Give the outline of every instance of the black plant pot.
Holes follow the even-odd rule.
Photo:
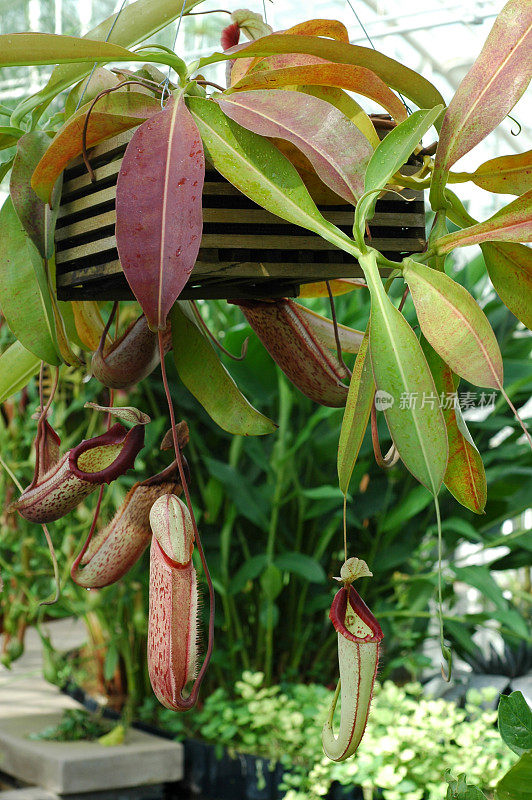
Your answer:
[[[281,781],[284,770],[283,765],[277,764],[272,770],[269,761],[263,758],[247,754],[238,754],[232,759],[226,752],[218,759],[214,746],[197,740],[186,740],[184,744],[185,756],[185,785],[191,796],[209,800],[280,800],[284,793],[279,791],[277,787]]]

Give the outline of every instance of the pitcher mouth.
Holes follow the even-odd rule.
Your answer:
[[[350,585],[341,588],[334,597],[329,616],[334,626],[335,630],[345,638],[356,643],[367,642],[380,642],[383,638],[383,634],[379,624],[373,614],[355,589]],[[371,633],[363,637],[357,636],[347,629],[345,621],[348,605],[348,601],[350,606],[363,623],[370,629]]]
[[[97,437],[83,441],[69,452],[69,466],[72,473],[81,480],[94,484],[109,483],[133,467],[135,459],[144,444],[144,425],[137,425],[129,430],[117,422],[108,431]],[[79,460],[84,454],[99,448],[112,448],[113,446],[121,448],[114,459],[102,469],[93,471],[80,469]]]

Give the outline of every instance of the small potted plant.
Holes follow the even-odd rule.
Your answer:
[[[500,349],[480,305],[444,271],[445,256],[458,247],[480,243],[493,285],[512,312],[529,326],[532,286],[530,200],[530,154],[503,157],[482,165],[468,178],[486,191],[516,194],[516,199],[484,222],[473,220],[448,185],[464,178],[451,172],[453,165],[504,120],[529,83],[530,9],[526,0],[509,0],[499,15],[478,58],[448,105],[429,80],[381,53],[350,44],[344,24],[335,20],[311,20],[276,34],[251,12],[238,11],[222,34],[223,48],[190,64],[168,48],[134,45],[170,20],[165,3],[150,3],[145,27],[130,24],[147,2],[139,0],[84,38],[32,33],[0,36],[2,66],[58,64],[45,88],[16,107],[3,134],[18,142],[11,173],[11,195],[0,213],[2,270],[0,307],[17,341],[0,358],[5,397],[40,370],[41,408],[37,429],[35,478],[15,504],[20,513],[45,526],[131,467],[143,443],[146,415],[133,408],[97,407],[121,421],[61,456],[58,438],[46,418],[54,395],[43,392],[44,363],[59,375],[61,363],[81,364],[80,347],[92,352],[92,374],[113,391],[145,379],[160,361],[172,428],[162,447],[173,447],[176,461],[160,474],[137,482],[113,521],[92,540],[97,512],[88,538],[71,571],[83,586],[98,587],[120,578],[151,541],[149,663],[153,689],[165,706],[188,709],[195,701],[212,649],[214,596],[188,494],[186,461],[180,452],[188,440],[186,425],[176,426],[163,359],[170,348],[179,376],[216,422],[232,434],[261,435],[276,428],[245,399],[212,348],[199,312],[191,301],[180,300],[199,256],[204,216],[202,202],[206,162],[254,205],[345,253],[362,271],[372,310],[364,333],[337,324],[332,296],[355,285],[331,282],[327,270],[304,293],[331,297],[331,321],[290,300],[230,294],[275,360],[295,385],[316,402],[345,408],[338,450],[339,483],[345,499],[356,458],[370,417],[376,458],[385,469],[398,459],[433,495],[439,524],[438,494],[443,484],[465,506],[481,514],[487,493],[482,459],[470,438],[455,400],[459,379],[505,394]],[[63,169],[82,155],[87,169],[68,173],[67,205],[83,222],[87,194],[101,191],[104,179],[115,194],[100,201],[97,226],[117,250],[120,267],[143,314],[110,342],[109,333],[118,303],[105,324],[95,301],[60,302],[55,289],[56,253],[63,248],[60,224],[55,235]],[[345,529],[345,559],[330,617],[338,633],[342,706],[339,736],[333,734],[332,721],[340,683],[323,734],[325,750],[336,761],[355,751],[365,726],[378,659],[381,628],[351,584],[358,576],[371,574],[364,562],[348,557]],[[425,251],[393,261],[368,235],[381,193],[429,189],[434,221]],[[197,544],[210,589],[209,645],[202,667],[196,675],[197,587],[191,554]],[[394,280],[402,280],[413,301],[421,333],[420,341],[387,292]],[[346,91],[369,97],[390,114],[389,133],[379,142],[376,125]],[[325,218],[317,204],[332,197],[351,213],[349,229]],[[383,410],[393,442],[392,453],[381,455],[376,432],[377,410]],[[218,61],[228,64],[228,88],[212,85],[200,71]],[[136,128],[129,142],[118,167],[108,159],[110,139]],[[45,119],[51,100],[69,88],[64,113]],[[102,68],[108,63],[148,63],[138,71]],[[403,167],[414,152],[422,159],[414,174],[404,174]],[[438,137],[434,147],[422,148],[421,139],[433,127]],[[162,64],[175,71],[172,84],[152,66]],[[342,358],[356,352],[352,375]],[[450,668],[451,656],[440,629],[442,650]],[[409,114],[398,93],[419,109]],[[247,31],[252,41],[239,44],[240,30]],[[447,219],[459,228],[449,233]]]

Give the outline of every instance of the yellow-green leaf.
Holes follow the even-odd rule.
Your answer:
[[[481,246],[489,276],[496,291],[510,311],[532,331],[532,249],[522,244],[507,242],[485,242]]]
[[[39,372],[41,362],[40,358],[29,351],[17,340],[5,350],[0,356],[0,403],[2,403],[13,394],[23,388],[35,374]]]
[[[501,388],[503,380],[503,367],[502,358],[495,335],[483,311],[466,289],[445,274],[409,259],[405,259],[403,276],[409,287],[422,332],[433,347],[454,372],[475,385],[493,388]]]
[[[374,377],[391,435],[401,458],[414,477],[434,494],[438,493],[446,470],[448,454],[447,434],[443,414],[437,403],[432,404],[426,400],[436,396],[435,385],[418,339],[405,319],[392,303],[384,290],[377,267],[375,251],[360,256],[359,262],[364,272],[371,294],[371,311],[369,331],[369,347]]]
[[[347,494],[353,470],[357,459],[367,426],[375,391],[375,387],[368,349],[369,341],[369,325],[358,353],[353,370],[340,433],[337,463],[340,490],[343,494]]]
[[[188,310],[186,302],[176,302],[170,312],[173,346],[172,354],[180,378],[187,388],[201,404],[214,421],[223,429],[235,435],[262,435],[273,432],[277,427],[274,422],[262,414],[246,400],[216,354],[213,347],[200,330],[194,320],[192,312]]]

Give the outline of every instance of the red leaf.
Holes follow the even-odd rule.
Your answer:
[[[135,133],[126,151],[117,182],[116,209],[117,216],[116,233],[118,252],[125,275],[153,330],[164,329],[169,311],[187,281],[194,266],[200,246],[202,230],[202,193],[205,163],[201,136],[181,96],[171,99],[162,111],[141,125]]]

